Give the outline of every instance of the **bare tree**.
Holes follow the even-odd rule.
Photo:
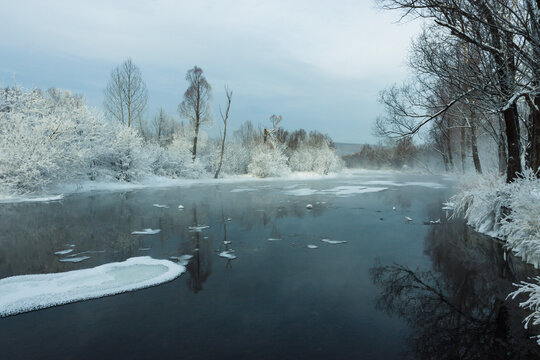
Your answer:
[[[222,139],[220,157],[219,163],[214,177],[215,178],[217,179],[222,166],[225,147],[226,136],[227,128],[227,123],[229,115],[230,108],[232,97],[232,91],[225,86],[225,91],[227,99],[227,105],[226,110],[224,115],[220,108],[220,113],[222,120],[224,124],[224,129]]]
[[[168,115],[163,108],[160,108],[158,112],[152,120],[152,125],[155,135],[156,139],[159,144],[165,144],[171,140],[174,132],[177,126],[171,116]]]
[[[193,147],[191,151],[193,161],[195,161],[197,153],[197,146],[199,131],[201,125],[208,125],[212,123],[210,102],[211,98],[211,87],[203,74],[203,70],[195,65],[192,69],[188,70],[185,79],[189,82],[189,86],[184,95],[184,99],[177,109],[181,117],[188,119],[194,130]]]
[[[108,116],[129,127],[135,122],[141,123],[141,118],[146,106],[148,98],[147,89],[142,77],[140,69],[134,64],[131,58],[128,59],[112,70],[110,79],[105,90],[105,95],[104,106]]]

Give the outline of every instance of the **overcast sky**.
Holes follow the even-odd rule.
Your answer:
[[[419,23],[396,24],[400,14],[377,10],[374,0],[341,0],[332,2],[327,0],[189,1],[136,0],[126,1],[97,0],[91,1],[19,1],[3,1],[0,17],[4,35],[0,37],[0,85],[10,85],[15,82],[25,87],[57,87],[84,94],[90,104],[102,109],[103,94],[111,69],[130,56],[140,68],[149,91],[149,105],[146,116],[152,116],[160,105],[177,118],[177,107],[187,86],[184,77],[187,70],[195,65],[201,67],[213,88],[213,107],[217,116],[219,104],[224,102],[223,86],[227,84],[234,91],[230,122],[233,129],[246,120],[266,124],[271,114],[281,114],[286,129],[303,128],[327,133],[339,142],[363,143],[376,141],[371,134],[372,122],[382,110],[377,101],[379,90],[406,77],[406,58],[411,37],[420,31]]]

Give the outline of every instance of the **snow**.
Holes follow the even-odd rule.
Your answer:
[[[135,231],[130,234],[137,235],[151,235],[159,233],[162,230],[158,229],[155,229],[147,228],[139,231]]]
[[[105,264],[93,268],[59,273],[14,276],[0,280],[0,316],[3,317],[74,302],[103,297],[155,286],[175,279],[185,271],[185,267],[167,260],[159,260],[148,257],[134,257],[121,262]]]
[[[204,225],[199,225],[197,226],[192,226],[188,227],[189,231],[192,232],[203,232],[201,231],[210,228],[210,226]]]
[[[286,191],[285,193],[289,195],[296,196],[307,196],[314,195],[318,193],[318,191],[313,189],[307,188],[302,188],[298,189],[294,189]]]
[[[72,252],[74,250],[72,249],[66,249],[68,250],[63,250],[55,252],[54,254],[57,255],[64,255]]]
[[[233,251],[231,250],[226,250],[228,251],[223,251],[218,254],[218,256],[231,260],[233,260],[237,258],[233,253]]]
[[[170,256],[170,260],[171,259],[178,261],[178,263],[184,266],[186,266],[188,263],[193,257],[193,255],[185,254],[186,255],[176,256]]]
[[[2,197],[0,193],[0,203],[11,203],[34,202],[52,202],[59,201],[65,198],[63,194],[38,197],[31,196],[27,197],[23,196],[6,196]]]
[[[377,192],[382,191],[388,189],[385,187],[376,187],[354,186],[338,186],[333,188],[322,190],[316,190],[309,188],[302,188],[285,191],[285,194],[296,196],[309,196],[317,194],[326,195],[334,195],[340,197],[346,197],[366,193]]]
[[[316,245],[309,244],[308,246],[307,244],[307,248],[311,249],[315,249],[319,247]]]
[[[158,208],[169,208],[169,207],[168,205],[156,204],[151,205]]]
[[[342,241],[326,239],[321,239],[321,241],[332,245],[347,243],[347,241]]]
[[[325,193],[330,193],[334,194],[339,197],[346,197],[355,195],[360,194],[382,191],[388,189],[385,187],[373,187],[353,186],[339,186],[334,188],[322,191]]]
[[[81,262],[90,258],[89,256],[82,256],[78,257],[68,257],[60,259],[59,260],[60,262],[64,262],[77,263]]]

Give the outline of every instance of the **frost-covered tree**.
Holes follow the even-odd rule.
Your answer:
[[[141,124],[142,115],[146,107],[148,97],[146,85],[142,78],[141,70],[133,63],[132,58],[129,58],[111,71],[110,79],[105,90],[105,94],[104,107],[108,116],[129,127],[135,123]]]
[[[194,130],[193,134],[192,157],[193,162],[195,162],[197,155],[197,147],[200,127],[203,125],[210,126],[212,123],[212,117],[210,104],[211,96],[211,87],[203,73],[202,69],[196,66],[188,71],[185,78],[189,85],[184,94],[184,98],[178,108],[178,111],[181,117],[189,120],[190,124]]]

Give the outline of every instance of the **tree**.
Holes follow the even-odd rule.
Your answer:
[[[142,78],[141,71],[133,62],[131,58],[128,59],[112,70],[110,79],[105,90],[105,95],[104,106],[108,116],[129,127],[137,120],[140,125],[141,118],[147,104],[148,97],[146,85]]]
[[[160,108],[158,112],[152,120],[152,124],[158,144],[166,144],[172,140],[172,136],[177,126],[172,118],[167,114],[163,108]]]
[[[195,65],[192,69],[188,70],[185,79],[189,82],[189,86],[184,95],[184,99],[178,107],[178,111],[181,117],[188,119],[194,131],[192,154],[192,160],[195,161],[197,154],[197,147],[200,125],[209,125],[212,123],[210,102],[211,98],[211,87],[203,74],[203,70]]]
[[[223,157],[225,148],[225,144],[227,127],[227,123],[229,115],[230,108],[232,97],[232,91],[226,87],[225,86],[225,91],[227,99],[227,105],[226,109],[225,114],[223,114],[220,109],[220,114],[223,122],[224,124],[224,129],[222,139],[220,157],[219,163],[214,178],[218,178],[222,165],[223,161]]]

